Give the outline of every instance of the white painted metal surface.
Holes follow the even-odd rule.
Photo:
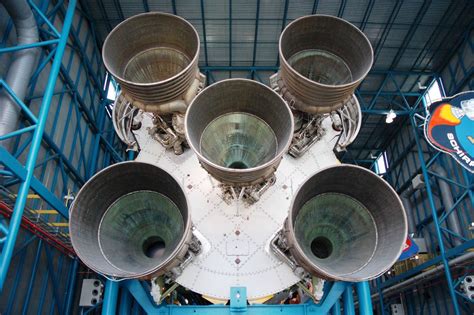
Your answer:
[[[221,197],[221,190],[218,182],[211,177],[200,165],[197,158],[189,148],[182,155],[177,156],[171,151],[167,151],[147,134],[147,129],[152,126],[150,118],[146,115],[141,129],[135,133],[141,150],[137,160],[157,165],[173,175],[181,184],[187,195],[196,234],[203,244],[202,253],[188,266],[177,280],[179,284],[196,292],[218,299],[228,299],[231,286],[246,286],[249,300],[261,298],[283,290],[299,281],[288,266],[281,262],[270,252],[269,245],[271,238],[282,226],[288,212],[293,196],[300,184],[319,169],[339,163],[332,150],[337,139],[337,132],[332,130],[330,118],[326,119],[323,124],[326,130],[326,135],[303,156],[297,159],[285,155],[276,173],[276,183],[266,191],[258,202],[252,205],[248,205],[242,201],[234,200],[228,205]]]

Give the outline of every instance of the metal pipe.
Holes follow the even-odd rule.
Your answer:
[[[454,204],[452,191],[450,185],[446,181],[439,177],[436,177],[440,190],[440,196],[446,212],[447,212],[452,208]],[[452,210],[452,213],[447,216],[447,224],[449,229],[453,232],[461,236],[462,232],[461,226],[456,212]],[[438,165],[434,165],[433,170],[439,175],[443,177],[448,177],[447,172],[443,167]],[[454,247],[456,247],[462,244],[461,239],[457,237],[453,237]]]
[[[61,65],[61,61],[65,50],[69,33],[72,23],[76,4],[76,0],[70,0],[64,20],[63,27],[50,72],[45,90],[38,117],[38,125],[34,132],[28,157],[25,166],[26,172],[25,177],[18,190],[18,195],[9,227],[9,232],[0,257],[0,293],[4,285],[11,260],[14,247],[27,197],[32,181],[37,158],[41,143],[53,95],[56,82]]]
[[[443,241],[443,237],[437,212],[436,207],[433,196],[433,192],[429,181],[426,181],[426,190],[434,224],[436,232],[436,236],[438,241],[441,259],[443,263],[444,271],[450,295],[452,300],[452,304],[454,309],[454,314],[458,315],[460,314],[459,305],[457,301],[457,295],[453,285],[453,281],[448,261],[446,255],[445,247]],[[410,117],[410,121],[415,139],[418,150],[418,156],[421,168],[422,174],[425,179],[429,178],[425,157],[423,153],[423,149],[418,132],[418,127],[415,118],[412,114]]]
[[[19,50],[13,54],[6,78],[6,83],[19,99],[23,101],[25,98],[29,82],[36,65],[36,61],[40,50],[39,47]],[[22,46],[37,43],[39,39],[38,31],[35,19],[31,9],[26,0],[0,0],[3,5],[10,16],[15,26],[17,37],[17,41],[16,46]],[[12,96],[3,91],[0,96],[0,105],[2,109],[0,112],[0,135],[3,136],[13,131],[17,128],[20,115],[20,108],[16,103]],[[4,146],[8,150],[12,144],[11,139],[0,141],[0,145]]]
[[[120,297],[119,315],[125,315],[130,314],[131,307],[132,305],[132,301],[131,296],[128,291],[124,286],[121,290]]]
[[[355,315],[354,302],[352,286],[347,286],[343,294],[343,299],[344,307],[343,309],[344,315]]]
[[[444,270],[444,264],[439,264],[439,265],[427,271],[421,273],[407,280],[392,286],[388,288],[383,290],[382,293],[384,297],[400,292],[407,287],[413,284],[419,284],[423,281],[425,281]],[[451,267],[458,264],[471,259],[474,259],[474,252],[469,252],[465,254],[449,261],[449,266]],[[371,295],[372,299],[377,299],[379,295],[377,292]]]
[[[67,295],[66,304],[63,306],[64,310],[64,314],[67,315],[71,314],[71,312],[73,308],[73,301],[75,293],[75,290],[77,278],[77,271],[79,266],[79,262],[77,258],[74,258],[71,269],[70,274],[70,278],[68,282]]]
[[[370,290],[368,282],[364,281],[366,282],[359,282],[356,284],[356,288],[358,296],[359,302],[359,310],[361,315],[371,315],[373,314],[372,303],[370,294]]]
[[[115,281],[109,280],[107,280],[106,285],[103,303],[102,310],[102,315],[115,315],[116,313],[117,300],[119,287],[119,283]]]
[[[400,198],[405,209],[406,215],[407,213],[408,233],[410,235],[412,235],[416,233],[416,225],[414,220],[413,211],[414,207],[413,203],[410,198],[411,196],[414,192],[413,186],[411,184],[401,195],[400,193]]]
[[[331,310],[331,314],[334,315],[341,315],[341,310],[340,299],[337,299]]]
[[[22,312],[22,314],[27,314],[30,303],[31,296],[38,268],[38,264],[41,256],[43,244],[42,240],[40,239],[37,247],[35,259],[33,265],[26,295],[26,298],[22,301],[24,301],[24,306]]]

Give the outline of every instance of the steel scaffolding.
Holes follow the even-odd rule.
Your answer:
[[[85,15],[78,15],[75,0],[57,2],[43,0],[39,1],[28,1],[38,25],[40,41],[29,45],[11,45],[9,39],[14,25],[10,19],[0,41],[0,55],[7,54],[31,48],[41,48],[40,57],[29,84],[25,100],[19,99],[4,80],[0,77],[0,93],[7,93],[21,110],[22,119],[17,130],[0,136],[0,140],[11,139],[14,147],[10,150],[0,146],[0,211],[2,215],[0,221],[0,290],[6,302],[5,313],[20,312],[27,313],[30,302],[37,303],[38,313],[55,312],[66,315],[71,310],[79,264],[69,243],[68,224],[68,202],[76,190],[97,170],[115,162],[123,160],[126,155],[120,142],[115,135],[111,121],[108,117],[106,107],[111,102],[106,98],[108,86],[93,28]],[[25,265],[26,251],[34,245],[36,253],[34,260]],[[32,300],[32,291],[42,288],[39,301]],[[29,284],[27,292],[19,291],[20,283],[25,281]],[[44,303],[50,292],[46,289],[52,284],[52,301]],[[55,128],[60,120],[67,121],[64,128]],[[13,257],[17,262],[14,269],[9,267]],[[4,287],[9,273],[9,287]],[[29,280],[24,279],[32,269]],[[23,229],[20,244],[20,225]],[[72,144],[66,152],[68,140]],[[24,300],[19,305],[20,295]],[[73,78],[73,67],[76,71]]]
[[[66,314],[70,311],[79,265],[78,261],[69,250],[67,224],[68,208],[63,196],[68,197],[100,168],[125,159],[126,155],[114,132],[107,111],[108,101],[106,96],[110,78],[106,79],[93,27],[86,14],[77,7],[75,0],[53,2],[43,0],[29,1],[40,28],[40,43],[24,46],[7,46],[7,38],[13,26],[11,22],[0,43],[0,55],[35,47],[41,48],[41,57],[30,83],[29,94],[25,102],[19,99],[0,77],[0,91],[9,94],[21,109],[24,118],[19,129],[7,135],[0,136],[0,140],[13,139],[16,146],[12,152],[0,147],[0,174],[3,178],[0,209],[5,219],[0,220],[0,289],[4,286],[8,271],[16,275],[9,291],[7,314],[13,311],[16,293],[23,269],[30,268],[33,272],[29,279],[22,312],[27,313],[33,289],[37,285],[45,291],[42,297],[43,304],[49,281],[53,284],[54,304],[45,306],[51,312]],[[456,169],[456,165],[450,158],[426,145],[422,132],[424,109],[424,91],[415,91],[420,78],[435,80],[442,86],[441,76],[428,71],[372,71],[370,75],[379,78],[381,83],[377,90],[367,90],[362,87],[357,91],[365,121],[369,125],[368,117],[378,117],[377,121],[370,126],[374,131],[365,135],[366,140],[354,145],[342,157],[343,161],[361,165],[374,169],[376,156],[387,150],[391,151],[386,179],[401,193],[417,174],[422,174],[426,185],[426,197],[415,209],[419,233],[435,241],[430,245],[437,256],[418,266],[394,277],[382,277],[370,289],[366,282],[356,285],[360,311],[364,314],[372,314],[370,292],[378,295],[380,313],[386,314],[389,298],[384,296],[383,291],[435,265],[442,265],[447,290],[434,292],[437,314],[450,313],[448,307],[437,300],[438,295],[446,302],[449,296],[454,313],[469,312],[469,300],[460,292],[459,285],[465,274],[452,273],[449,262],[472,249],[474,244],[469,235],[455,233],[443,224],[451,213],[458,213],[465,225],[470,223],[474,207],[473,176],[464,170],[454,172],[452,177],[442,176],[432,168],[438,164],[447,169]],[[287,305],[262,305],[246,306],[245,288],[232,288],[230,306],[156,306],[151,300],[144,282],[135,281],[107,282],[102,310],[103,314],[132,314],[144,312],[161,314],[243,312],[258,314],[286,313],[290,314],[325,313],[340,314],[342,306],[344,314],[354,314],[353,285],[346,283],[333,283],[321,304]],[[239,75],[265,82],[269,74],[278,70],[278,66],[256,66],[260,5],[260,0],[256,4],[256,19],[252,58],[252,66],[235,66],[230,52],[229,64],[219,66],[209,66],[204,3],[200,0],[203,31],[204,61],[201,70],[208,78],[209,84],[219,80],[221,76]],[[465,87],[473,89],[473,69],[466,64],[458,49],[455,55],[457,63],[447,65],[451,77],[447,86],[448,94],[452,95]],[[384,127],[384,118],[391,108],[398,115],[400,128],[407,128],[411,137],[390,135],[383,141],[375,143],[370,140],[376,137],[376,130]],[[437,201],[437,179],[447,182],[455,193],[455,203],[449,210]],[[68,121],[75,115],[80,118],[80,123],[67,125],[74,130],[72,139],[67,137],[68,130],[45,131],[47,122],[51,121],[54,127],[60,118]],[[412,297],[412,293],[404,292],[405,297],[414,304],[410,312],[424,311],[427,298],[423,296]],[[33,266],[25,266],[25,249],[36,243]],[[69,46],[80,56],[81,69],[74,78],[71,73],[77,62],[71,54],[65,54]],[[399,60],[415,30],[413,25],[394,58]],[[459,47],[473,48],[471,25]],[[21,226],[32,232],[20,244],[17,240]],[[46,185],[45,176],[50,165],[55,167],[51,182]],[[9,268],[12,257],[20,257],[16,271]],[[382,33],[389,34],[398,3],[389,18],[389,27]],[[286,25],[289,0],[285,2],[282,27]],[[42,100],[37,114],[29,105],[36,100]],[[48,73],[45,87],[39,90],[41,74]],[[90,30],[84,37],[80,27],[88,23]],[[43,252],[48,262],[47,266],[41,266],[40,262]],[[66,152],[65,142],[72,142],[73,151]],[[66,294],[61,295],[60,288],[62,282],[66,283]],[[45,275],[39,279],[35,274],[45,267]],[[59,104],[54,111],[50,105],[55,97]],[[376,1],[369,1],[367,17]],[[46,149],[47,155],[39,157],[41,148]],[[82,89],[79,83],[84,77],[87,83]],[[339,10],[339,15],[344,14],[344,0]],[[360,28],[364,29],[368,19],[364,18]],[[78,160],[73,159],[75,147],[79,156]],[[460,240],[462,244],[454,247],[454,239]],[[62,107],[67,108],[66,115],[59,113]],[[106,20],[110,23],[106,10],[102,8]],[[144,0],[145,11],[149,11],[148,2]],[[313,13],[317,11],[317,1],[314,1]],[[420,53],[415,63],[425,58]],[[176,3],[172,1],[173,11],[176,15]],[[61,20],[62,28],[58,29],[57,19]],[[232,36],[229,37],[229,50],[232,46]],[[420,19],[425,9],[419,9]],[[375,49],[380,52],[383,42]],[[232,4],[229,13],[232,21]],[[233,24],[229,23],[229,35]],[[58,82],[60,90],[54,90]],[[60,263],[54,264],[55,256]]]

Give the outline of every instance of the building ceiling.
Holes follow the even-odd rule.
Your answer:
[[[288,23],[301,16],[312,14],[324,14],[342,17],[360,28],[368,37],[374,49],[375,61],[371,72],[361,85],[359,98],[366,107],[375,99],[372,110],[402,109],[405,102],[414,103],[418,97],[405,95],[405,99],[394,92],[401,91],[406,93],[419,92],[419,83],[426,86],[433,77],[429,74],[440,72],[460,45],[467,30],[471,28],[474,17],[474,1],[466,0],[453,1],[443,0],[432,1],[428,0],[343,0],[339,1],[327,0],[316,1],[294,0],[187,0],[152,1],[112,0],[80,0],[82,8],[92,20],[100,46],[110,31],[121,21],[131,16],[149,11],[160,11],[176,14],[186,19],[194,25],[200,35],[201,43],[200,67],[209,70],[210,82],[231,77],[249,77],[249,69],[259,70],[250,76],[267,83],[270,75],[278,69],[278,40],[281,32]],[[384,117],[379,114],[365,116],[360,134],[352,148],[367,149],[365,157],[371,154],[370,149],[381,148],[394,134],[400,126],[401,119],[390,125],[384,124]],[[378,95],[377,91],[382,88],[388,95]]]
[[[200,64],[210,66],[276,66],[278,56],[278,38],[284,26],[300,16],[312,14],[324,14],[342,17],[362,29],[373,45],[375,54],[374,70],[427,71],[437,71],[444,65],[472,19],[473,4],[470,0],[456,1],[439,0],[435,1],[407,0],[403,1],[383,0],[308,1],[302,0],[200,0],[139,1],[125,0],[81,0],[82,5],[92,19],[96,28],[99,43],[102,43],[109,31],[121,21],[131,16],[148,11],[159,11],[177,14],[192,23],[199,32],[201,39],[201,53]]]

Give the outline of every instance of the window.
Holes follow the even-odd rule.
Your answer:
[[[108,91],[107,98],[110,100],[115,101],[115,100],[117,93],[115,85],[112,81],[110,81]]]
[[[113,79],[112,77],[109,82],[109,84],[107,92],[107,99],[112,100],[110,101],[115,101],[115,99],[117,95],[117,85]],[[110,74],[107,73],[106,78],[104,84],[104,89],[106,88],[105,84],[107,84],[107,80]]]
[[[426,93],[424,97],[425,102],[426,106],[428,106],[432,103],[436,101],[438,101],[442,99],[442,95],[440,87],[438,83],[438,81],[434,81],[433,84],[431,84]]]
[[[376,160],[375,166],[375,170],[377,174],[381,175],[386,173],[388,169],[388,161],[386,151],[384,151]]]

